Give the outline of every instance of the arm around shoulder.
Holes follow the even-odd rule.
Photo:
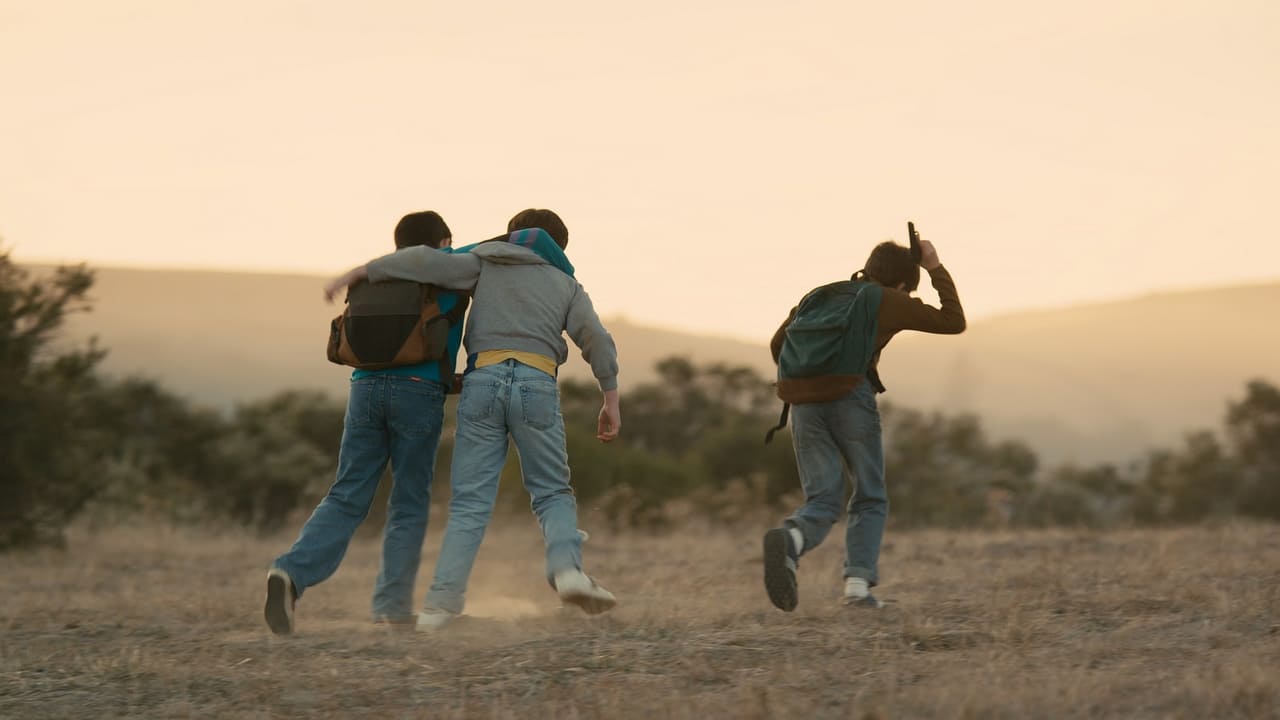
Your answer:
[[[470,253],[451,253],[423,246],[417,246],[402,249],[374,260],[367,265],[369,280],[373,282],[398,279],[432,284],[451,289],[468,290],[474,288],[479,276],[482,261],[480,257]]]

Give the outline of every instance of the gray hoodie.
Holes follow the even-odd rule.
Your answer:
[[[434,284],[448,289],[473,290],[473,303],[466,323],[464,343],[468,355],[491,350],[510,350],[531,352],[555,359],[558,366],[568,359],[568,348],[563,336],[565,330],[582,352],[602,390],[617,388],[618,363],[615,342],[601,323],[582,285],[529,249],[502,241],[478,244],[466,253],[452,253],[423,246],[409,247],[374,260],[367,265],[370,282],[398,279]]]

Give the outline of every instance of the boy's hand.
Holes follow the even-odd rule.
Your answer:
[[[921,255],[920,266],[927,270],[931,270],[935,269],[941,265],[936,249],[930,241],[921,239],[920,241]]]
[[[340,283],[341,278],[335,278],[335,279],[326,284],[323,291],[326,302],[333,303],[338,292],[347,286],[343,283]]]
[[[359,282],[367,279],[368,275],[367,270],[365,266],[359,266],[335,278],[325,285],[324,290],[324,296],[327,302],[332,303],[339,291],[343,290]]]
[[[605,443],[611,442],[618,437],[622,425],[619,404],[618,391],[614,389],[604,393],[604,402],[598,418],[597,439]]]

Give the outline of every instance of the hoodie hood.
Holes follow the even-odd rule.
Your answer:
[[[506,242],[480,243],[469,250],[471,253],[484,259],[485,261],[509,265],[529,265],[552,264],[531,249]]]

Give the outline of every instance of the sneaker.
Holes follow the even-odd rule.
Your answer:
[[[386,628],[393,631],[402,631],[411,630],[416,626],[417,616],[413,614],[407,615],[378,615],[374,617],[373,622],[375,626]]]
[[[588,614],[600,614],[616,606],[616,597],[597,583],[579,569],[557,572],[552,585],[562,601],[568,604],[576,605]]]
[[[793,547],[790,534],[786,528],[775,528],[766,532],[763,539],[764,583],[769,598],[776,607],[787,612],[794,610],[798,603],[798,587],[796,573],[798,562],[798,554]]]
[[[870,593],[862,597],[846,596],[843,601],[845,606],[874,609],[880,609],[884,607],[884,603]]]
[[[869,583],[866,579],[857,577],[847,577],[845,580],[844,605],[879,609],[884,605],[870,593]]]
[[[287,572],[279,568],[271,568],[268,573],[266,600],[264,610],[264,617],[273,634],[284,635],[292,633],[294,626],[294,614],[297,598],[295,586]]]
[[[417,617],[416,627],[419,632],[431,632],[439,630],[443,628],[458,617],[459,613],[455,613],[450,611],[438,608],[426,607]]]
[[[576,532],[581,542],[584,543],[588,541],[590,537],[589,533],[582,529],[578,529]],[[551,589],[556,590],[556,583],[554,575],[550,574],[546,575],[546,579]]]

